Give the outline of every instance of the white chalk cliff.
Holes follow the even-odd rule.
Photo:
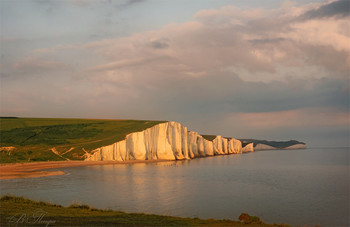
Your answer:
[[[291,150],[298,149],[306,149],[307,148],[306,144],[294,144],[296,145],[292,145],[284,148],[285,149]]]
[[[247,144],[245,147],[242,148],[242,153],[254,152],[254,144],[252,143]]]
[[[178,160],[217,155],[234,154],[239,154],[243,152],[254,152],[253,143],[249,144],[242,149],[242,142],[234,138],[229,139],[218,136],[212,141],[207,140],[196,132],[188,131],[186,127],[176,122],[167,122],[159,124],[140,132],[136,132],[128,134],[125,139],[110,145],[95,149],[84,159],[87,161],[92,161],[113,160],[117,161],[138,160]]]
[[[273,150],[278,149],[278,148],[268,145],[259,143],[254,147],[255,152],[256,151],[267,150]]]
[[[254,151],[271,150],[288,150],[301,149],[305,149],[307,148],[306,144],[302,143],[295,144],[287,147],[275,147],[268,145],[259,143],[254,147]]]

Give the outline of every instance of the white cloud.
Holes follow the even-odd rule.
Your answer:
[[[102,71],[117,70],[127,71],[136,77],[150,77],[154,78],[158,76],[203,75],[207,72],[219,72],[228,68],[249,72],[253,74],[262,73],[274,73],[278,69],[285,67],[298,67],[305,68],[313,66],[333,71],[332,74],[342,75],[350,68],[350,37],[342,28],[350,25],[348,20],[341,18],[336,18],[305,20],[296,20],[301,14],[320,4],[311,4],[304,7],[297,7],[292,4],[285,4],[279,9],[270,10],[260,9],[243,10],[231,6],[223,7],[218,10],[205,10],[198,12],[195,16],[196,21],[189,22],[182,24],[171,24],[159,30],[140,33],[124,38],[105,40],[84,45],[86,49],[91,49],[96,54],[105,58],[106,62],[102,64],[88,67],[99,72],[99,77],[103,76]],[[153,48],[156,42],[157,46],[163,48]],[[338,59],[333,62],[326,59]],[[258,78],[264,82],[264,77]],[[293,13],[285,14],[289,10]],[[244,79],[244,75],[239,75]]]
[[[350,26],[350,22],[342,17],[316,18],[300,20],[300,16],[323,5],[318,3],[299,6],[291,2],[287,2],[278,9],[242,9],[230,6],[215,10],[203,10],[194,15],[193,21],[180,24],[170,24],[159,29],[135,34],[127,37],[103,40],[89,43],[69,44],[56,47],[41,48],[31,53],[34,57],[22,59],[13,65],[16,70],[24,70],[29,76],[41,71],[58,72],[68,66],[76,67],[75,73],[62,73],[68,91],[59,86],[51,87],[43,82],[37,84],[42,90],[24,86],[20,96],[11,91],[15,87],[15,82],[4,90],[9,95],[3,102],[14,110],[16,109],[15,100],[28,93],[37,93],[28,102],[36,102],[36,105],[25,104],[28,113],[38,113],[37,109],[45,109],[47,113],[59,113],[57,105],[62,105],[66,109],[71,109],[75,116],[96,117],[176,120],[188,124],[192,130],[199,130],[204,133],[223,133],[228,136],[251,135],[257,137],[266,129],[268,135],[292,128],[298,133],[309,128],[325,127],[341,127],[349,121],[347,113],[349,97],[348,75],[350,63],[350,33],[343,29]],[[42,93],[48,94],[46,101],[39,98]],[[56,79],[52,79],[51,83],[61,84]],[[253,133],[254,128],[260,130],[258,135]]]

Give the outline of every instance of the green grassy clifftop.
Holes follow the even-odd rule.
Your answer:
[[[68,119],[46,118],[0,118],[0,143],[1,149],[0,157],[1,163],[41,161],[80,160],[82,160],[86,150],[87,152],[100,147],[111,144],[124,139],[127,134],[138,131],[144,130],[165,121],[124,120],[108,120],[86,119]]]

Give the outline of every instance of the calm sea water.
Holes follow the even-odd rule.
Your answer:
[[[37,200],[43,200],[65,205],[69,205],[76,201],[100,208],[108,208],[130,212],[140,212],[189,217],[212,218],[227,218],[237,220],[239,215],[243,212],[258,216],[265,222],[298,225],[349,226],[349,148],[318,149],[261,151],[253,153],[238,155],[217,156],[186,161],[168,162],[147,164],[115,165],[63,168],[67,175],[41,178],[5,180],[1,181],[0,193],[25,196]]]

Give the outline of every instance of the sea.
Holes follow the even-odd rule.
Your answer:
[[[192,217],[237,220],[241,213],[247,213],[258,217],[266,223],[282,223],[297,226],[311,225],[330,226],[350,226],[349,219],[349,148],[311,148],[303,150],[282,150],[260,151],[242,154],[223,155],[182,161],[172,161],[166,162],[92,166],[62,168],[66,175],[37,178],[0,180],[0,194],[23,196],[36,200],[42,200],[67,206],[74,203],[87,204],[96,208],[119,210],[127,212],[137,212],[185,217]]]

